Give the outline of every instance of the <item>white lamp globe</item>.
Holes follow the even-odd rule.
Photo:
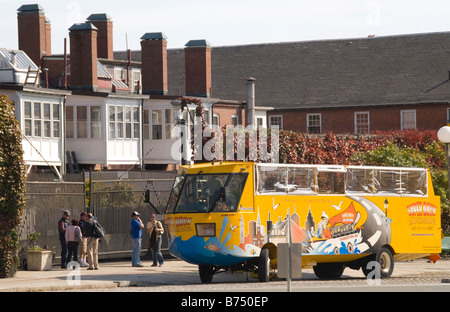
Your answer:
[[[449,126],[445,126],[441,128],[440,128],[437,134],[438,140],[443,143],[450,143],[450,128]]]

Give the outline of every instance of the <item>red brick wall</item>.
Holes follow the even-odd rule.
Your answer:
[[[77,89],[96,90],[98,84],[97,71],[97,30],[84,30],[82,31],[70,31],[70,76],[71,88]]]
[[[211,93],[211,47],[186,47],[185,50],[185,63],[186,95],[191,96],[198,96],[209,97]]]
[[[43,55],[43,52],[46,52],[46,30],[45,15],[37,12],[34,14],[18,14],[18,33],[19,49],[24,51],[32,60],[37,66],[41,66],[41,59]]]
[[[372,132],[377,130],[384,131],[401,129],[401,110],[416,110],[416,128],[420,130],[438,129],[446,124],[447,116],[447,110],[450,105],[431,104],[429,105],[422,105],[389,107],[348,109],[338,109],[298,111],[272,111],[268,112],[268,123],[271,115],[283,115],[283,129],[303,132],[307,132],[307,121],[306,123],[307,114],[321,114],[322,134],[331,131],[335,133],[354,133],[355,129],[354,112],[369,112],[370,118],[370,131]]]
[[[219,116],[220,123],[220,127],[223,127],[227,125],[232,125],[231,119],[232,115],[237,115],[238,117],[238,125],[243,125],[245,128],[246,124],[246,113],[244,108],[243,108],[239,105],[229,105],[227,106],[215,105],[213,111],[214,114],[218,114]]]
[[[90,21],[98,29],[97,46],[97,56],[100,58],[114,59],[113,52],[113,25],[112,21]]]
[[[168,91],[168,82],[167,59],[167,40],[163,39],[157,40],[142,40],[141,43],[142,65],[142,92],[145,94],[158,94],[165,95]]]

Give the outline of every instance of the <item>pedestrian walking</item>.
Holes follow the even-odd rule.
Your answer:
[[[135,267],[141,267],[143,266],[140,259],[141,250],[142,234],[142,228],[144,228],[144,224],[140,218],[140,214],[136,211],[132,213],[132,217],[130,225],[130,229],[132,241],[133,248],[132,251],[132,266]]]
[[[78,226],[79,222],[78,219],[74,218],[71,222],[71,225],[68,226],[65,232],[65,239],[67,244],[68,250],[68,255],[67,257],[66,268],[72,260],[76,262],[78,262],[78,253],[79,243],[82,239],[82,235],[80,227]]]
[[[61,248],[61,268],[65,269],[66,267],[68,251],[65,235],[66,230],[69,225],[69,221],[70,213],[68,210],[64,210],[61,218],[58,222],[59,240],[60,240]]]
[[[164,260],[161,252],[162,236],[164,230],[162,225],[160,221],[156,220],[156,215],[152,214],[150,218],[150,222],[147,223],[147,231],[150,235],[150,245],[152,252],[153,263],[152,266],[157,266],[159,262],[159,266],[163,266]]]
[[[99,266],[98,261],[98,240],[99,239],[94,236],[94,226],[93,215],[90,213],[87,214],[87,219],[84,223],[83,228],[85,235],[87,239],[87,253],[88,263],[89,265],[88,270],[94,270],[92,269],[98,270]]]

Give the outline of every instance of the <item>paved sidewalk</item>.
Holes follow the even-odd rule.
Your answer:
[[[80,268],[76,270],[64,270],[54,265],[51,271],[18,271],[14,278],[0,279],[0,292],[30,292],[63,291],[74,289],[90,290],[132,286],[143,286],[147,287],[168,285],[201,285],[198,271],[198,267],[180,260],[172,259],[166,259],[163,267],[151,267],[152,261],[142,261],[144,267],[140,268],[131,266],[131,261],[101,261],[99,270],[87,270],[87,268]],[[424,258],[410,262],[395,262],[393,277],[428,277],[432,276],[447,279],[450,283],[450,261],[446,259],[429,264]],[[236,273],[238,274],[220,274],[214,277],[214,282],[221,283],[257,281],[248,275]],[[344,272],[343,278],[364,278],[362,270],[356,271],[347,268]],[[316,279],[312,269],[305,270],[302,279],[307,280]]]
[[[84,289],[109,288],[144,285],[148,286],[153,285],[161,285],[180,284],[180,280],[188,283],[199,284],[198,267],[179,260],[166,260],[163,267],[151,267],[152,261],[142,261],[144,267],[131,267],[131,260],[118,262],[114,261],[100,262],[99,270],[87,270],[87,268],[81,268],[74,270],[66,270],[54,265],[51,271],[18,271],[15,277],[11,278],[0,279],[0,292],[28,292],[51,291],[58,291],[74,289]]]

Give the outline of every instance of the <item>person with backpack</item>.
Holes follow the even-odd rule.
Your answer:
[[[95,229],[95,225],[92,213],[87,213],[87,219],[84,223],[83,228],[84,235],[87,239],[87,256],[89,265],[88,270],[98,270],[99,267],[98,262],[98,242],[99,238],[95,237],[94,233]]]
[[[152,214],[150,218],[150,222],[147,223],[147,231],[150,235],[150,246],[152,250],[152,254],[153,262],[152,267],[158,266],[158,262],[160,267],[164,265],[164,260],[161,252],[162,236],[164,230],[161,222],[156,219],[156,215]]]

